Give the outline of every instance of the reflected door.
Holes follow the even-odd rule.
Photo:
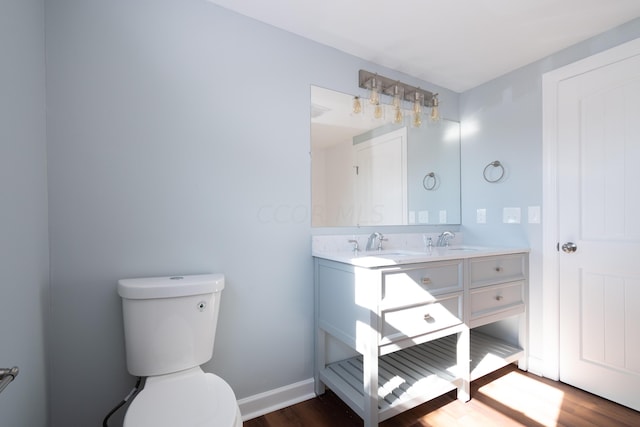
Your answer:
[[[407,132],[406,127],[383,135],[378,136],[355,145],[354,146],[356,164],[354,168],[356,175],[355,206],[358,225],[399,224],[407,224]]]

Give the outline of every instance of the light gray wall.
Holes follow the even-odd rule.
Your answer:
[[[47,426],[47,415],[44,329],[48,311],[48,268],[47,199],[45,127],[44,6],[43,0],[9,0],[0,2],[0,273],[1,277],[0,292],[0,367],[7,368],[17,365],[20,369],[19,376],[0,394],[0,426]]]
[[[531,309],[531,353],[534,358],[542,358],[542,251],[554,248],[542,248],[542,225],[527,223],[527,207],[542,205],[542,74],[636,38],[640,36],[640,18],[626,24],[536,62],[461,94],[460,101],[460,113],[463,130],[462,168],[463,174],[463,233],[467,243],[525,246],[530,247]],[[497,159],[505,165],[506,173],[502,183],[488,184],[481,175],[485,165]],[[502,211],[503,207],[520,207],[522,211],[522,224],[502,224]],[[476,212],[478,208],[487,208],[487,224],[476,224]]]
[[[213,360],[205,367],[226,379],[241,398],[309,378],[312,374],[312,268],[310,256],[310,234],[325,232],[309,228],[309,84],[353,93],[359,67],[369,69],[440,93],[443,116],[458,119],[458,95],[245,18],[198,0],[81,1],[57,0],[46,5],[48,139],[52,308],[50,336],[52,426],[98,425],[105,413],[127,393],[134,381],[126,372],[120,302],[114,287],[118,278],[182,273],[221,272],[227,275]],[[500,224],[496,213],[503,207],[541,204],[541,73],[639,34],[637,23],[618,30],[463,94],[460,112],[464,121],[477,121],[481,132],[465,137],[463,149],[464,236],[471,242],[532,245],[534,301],[540,302],[539,272],[540,226]],[[506,164],[509,173],[504,184],[487,187],[479,174],[486,163],[498,158]],[[489,208],[488,225],[475,225],[475,208]],[[356,229],[339,229],[347,235]]]
[[[363,67],[440,93],[445,116],[457,118],[457,94],[402,75],[219,8],[201,0],[137,0],[91,1],[55,0],[46,8],[48,133],[50,205],[52,313],[51,328],[51,401],[53,426],[98,425],[105,414],[128,392],[135,380],[126,373],[120,302],[115,290],[118,278],[220,271],[226,275],[214,355],[206,368],[225,378],[239,399],[312,377],[313,320],[310,209],[309,108],[311,84],[346,92],[356,91],[358,69]]]

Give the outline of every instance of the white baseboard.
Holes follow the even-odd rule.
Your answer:
[[[238,400],[238,404],[241,411],[243,422],[257,417],[315,397],[314,384],[314,379],[310,378],[299,382]]]
[[[535,357],[530,356],[528,360],[528,372],[529,372],[542,377],[543,376],[544,368],[544,362],[542,359]]]

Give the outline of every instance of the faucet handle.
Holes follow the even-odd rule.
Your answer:
[[[359,244],[357,240],[355,239],[350,239],[347,241],[353,245],[352,249],[354,253],[357,253],[359,250]]]

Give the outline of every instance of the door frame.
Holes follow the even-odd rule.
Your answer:
[[[539,373],[548,378],[559,380],[560,318],[559,252],[556,247],[559,241],[558,204],[558,145],[557,134],[558,128],[557,117],[558,87],[562,81],[635,55],[640,54],[640,38],[633,40],[549,72],[542,75],[543,137],[542,151],[543,167],[543,193],[542,252],[542,345],[542,364],[539,368]]]

